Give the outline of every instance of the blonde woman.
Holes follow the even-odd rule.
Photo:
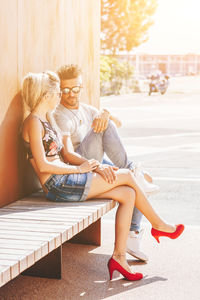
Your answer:
[[[167,224],[158,216],[149,203],[146,197],[138,185],[133,173],[126,169],[120,169],[110,166],[115,172],[115,179],[107,183],[95,170],[99,164],[96,160],[92,159],[79,165],[70,165],[70,161],[65,161],[65,146],[68,142],[65,132],[65,140],[60,136],[53,119],[51,113],[59,103],[61,95],[59,78],[55,73],[48,71],[43,73],[30,73],[23,79],[22,94],[24,109],[24,120],[22,130],[22,134],[28,157],[41,183],[47,198],[53,201],[85,201],[92,198],[98,198],[113,199],[119,203],[116,214],[115,235],[115,242],[113,254],[108,263],[108,267],[111,280],[113,271],[117,270],[129,281],[139,280],[143,278],[142,273],[132,273],[127,263],[125,254],[126,250],[126,244],[130,226],[134,205],[145,215],[152,225],[151,233],[159,243],[159,236],[166,236],[173,239],[177,238],[184,230],[184,226],[181,224],[175,226]]]

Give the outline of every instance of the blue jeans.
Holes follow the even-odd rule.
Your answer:
[[[44,185],[47,191],[46,196],[46,198],[52,201],[65,202],[70,202],[85,201],[87,197],[91,183],[92,179],[92,173],[84,173],[82,174],[75,174],[61,175],[57,175],[55,174],[50,176],[47,180]]]
[[[134,169],[134,163],[128,160],[128,156],[119,136],[117,129],[115,125],[112,121],[109,121],[107,129],[101,133],[95,133],[92,128],[85,137],[81,143],[76,150],[77,153],[86,158],[90,159],[94,158],[100,162],[107,163],[114,165],[120,168]],[[142,217],[142,214],[135,206],[132,218],[130,230],[139,231],[140,229],[140,225]],[[106,154],[110,160],[110,162],[104,159],[104,154]]]

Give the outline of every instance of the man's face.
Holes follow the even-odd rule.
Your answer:
[[[61,80],[61,93],[62,91],[61,104],[63,105],[67,108],[72,109],[76,109],[79,107],[79,103],[81,94],[82,81],[82,77],[80,75],[79,77],[71,79]]]

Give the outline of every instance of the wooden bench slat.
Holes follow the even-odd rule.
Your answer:
[[[15,260],[12,261],[8,260],[0,259],[0,266],[10,267],[10,279],[12,279],[16,277],[16,276],[20,274],[20,265],[19,261]]]
[[[12,234],[10,233],[4,234],[0,232],[0,239],[4,238],[5,239],[17,240],[26,241],[31,241],[29,242],[36,241],[44,241],[48,242],[48,252],[52,251],[60,245],[61,245],[61,239],[60,234],[54,237],[42,236],[33,236],[35,235],[29,236],[16,234]]]
[[[91,207],[96,204],[104,204],[108,202],[115,202],[114,200],[106,199],[92,199],[82,202],[57,202],[51,201],[42,197],[34,197],[36,198],[29,196],[31,197],[25,198],[27,197],[18,200],[13,203],[7,205],[7,207],[9,207],[16,204],[23,204],[24,206],[24,203],[33,204],[48,204],[58,206],[74,206],[72,207],[78,206],[80,207],[91,206]]]
[[[34,225],[34,227],[38,227],[37,226],[45,229],[48,228],[57,228],[57,229],[61,228],[61,229],[65,228],[66,229],[67,237],[68,235],[67,239],[70,239],[72,236],[72,226],[70,225],[68,225],[63,222],[52,222],[37,220],[22,219],[12,218],[0,218],[0,223],[3,224],[16,224],[16,226],[20,224],[20,225],[23,224],[29,227],[31,223],[31,225]]]
[[[62,212],[56,212],[56,216],[54,211],[38,211],[40,210],[33,211],[29,211],[28,214],[26,210],[23,211],[19,210],[10,210],[2,209],[0,213],[0,218],[4,218],[5,216],[11,218],[16,217],[20,218],[24,216],[25,215],[29,217],[31,218],[29,219],[37,218],[35,219],[39,219],[42,217],[47,219],[45,220],[56,220],[65,221],[67,217],[68,220],[82,221],[83,218],[88,221],[88,213],[82,214],[84,213],[80,214],[72,215],[71,213],[66,211],[66,212],[62,210]],[[93,223],[96,220],[101,217],[101,215],[100,211],[97,211],[96,209],[96,211],[89,215],[91,215]]]
[[[4,266],[0,265],[0,287],[4,285],[7,282],[11,280],[11,273],[10,266]]]
[[[0,255],[25,255],[27,257],[28,265],[30,266],[35,263],[35,258],[33,249],[32,251],[30,250],[18,249],[2,248],[0,244]]]
[[[11,240],[4,239],[1,239],[0,237],[0,242],[1,246],[6,246],[15,247],[20,249],[21,246],[25,247],[23,248],[25,249],[30,247],[36,251],[37,251],[37,255],[38,259],[39,259],[48,254],[49,253],[48,248],[48,242],[34,241],[28,241],[24,240],[22,245],[22,241],[20,240],[9,239]],[[36,256],[35,259],[36,260],[37,260]]]
[[[31,219],[37,221],[48,221],[55,222],[56,225],[57,221],[56,218],[52,218],[48,217],[47,219],[47,217],[45,218],[44,216],[40,217],[36,217],[32,216]],[[71,221],[66,222],[66,220],[62,220],[64,221],[63,222],[65,221],[65,223],[67,226],[71,225],[73,230],[73,234],[77,234],[78,232],[78,225],[76,221],[73,221],[69,222]],[[28,220],[31,218],[24,215],[20,216],[16,216],[12,215],[14,216],[10,216],[10,218],[15,219]],[[2,220],[4,217],[3,215],[3,217],[1,216]],[[7,220],[7,217],[6,218]]]
[[[36,227],[32,225],[33,227],[22,224],[15,224],[17,223],[7,224],[5,225],[0,222],[0,231],[5,230],[13,230],[13,232],[17,231],[22,232],[36,233],[50,233],[54,234],[55,233],[59,233],[61,234],[62,242],[66,241],[68,239],[67,228],[64,228],[64,225],[62,229],[60,228],[42,228],[42,226],[41,225],[37,227]],[[67,227],[70,228],[72,227]]]
[[[11,262],[12,264],[12,261],[19,261],[20,270],[18,271],[22,272],[23,271],[35,263],[34,259],[34,255],[31,253],[24,255],[26,254],[8,254],[10,253],[4,254],[0,253],[0,260],[7,260]]]
[[[38,212],[28,212],[28,214],[25,210],[24,212],[14,213],[9,213],[9,218],[21,218],[25,216],[26,216],[27,219],[28,217],[33,220],[34,219],[43,220],[53,220],[57,221],[58,219],[61,221],[66,221],[66,218],[71,221],[76,221],[74,222],[81,221],[82,221],[83,217],[81,216],[72,216],[66,213],[67,214],[61,213],[63,214],[58,214],[56,217],[55,214]],[[4,215],[1,215],[0,218],[4,218],[4,216],[8,217],[8,214]],[[3,209],[2,210],[3,212]]]

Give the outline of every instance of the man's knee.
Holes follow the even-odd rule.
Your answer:
[[[115,130],[116,132],[117,128],[115,124],[112,120],[109,120],[108,125],[105,131],[114,130]]]

